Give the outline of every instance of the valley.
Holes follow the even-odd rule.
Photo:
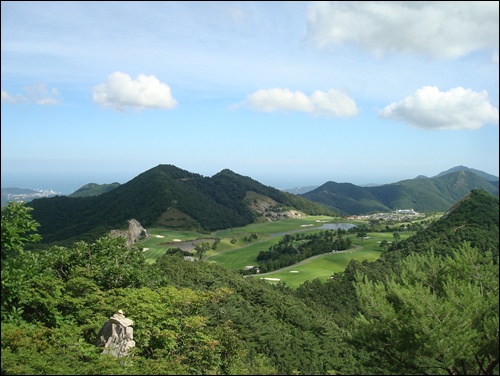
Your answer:
[[[212,232],[210,235],[196,232],[177,231],[155,228],[149,231],[151,237],[141,240],[138,245],[143,248],[147,263],[153,263],[169,249],[178,248],[192,253],[192,258],[197,259],[195,248],[198,244],[206,243],[211,247],[202,258],[207,262],[214,262],[230,270],[243,270],[252,266],[258,266],[257,256],[259,252],[266,251],[281,240],[283,236],[300,232],[313,233],[340,228],[346,230],[360,226],[369,226],[369,219],[346,222],[344,219],[338,217],[318,216],[310,216],[302,218],[298,218],[266,223],[253,224],[233,229]],[[247,275],[254,278],[266,277],[270,283],[284,282],[292,288],[296,288],[305,281],[318,278],[324,283],[332,274],[342,272],[351,260],[364,261],[375,261],[384,251],[380,244],[384,239],[389,245],[393,239],[393,231],[384,231],[367,232],[366,238],[358,239],[355,232],[348,235],[352,242],[352,247],[347,250],[322,254],[311,257],[289,266],[267,273]],[[401,241],[416,233],[415,231],[399,231]],[[396,227],[407,227],[411,221],[393,221],[392,225]],[[422,220],[426,215],[416,216],[415,220]],[[213,245],[217,240],[217,244],[214,250]]]
[[[498,374],[498,198],[482,190],[473,190],[445,212],[410,221],[380,220],[375,218],[350,220],[338,216],[308,215],[275,221],[264,221],[210,231],[170,229],[131,222],[128,229],[147,235],[130,246],[126,237],[106,235],[92,242],[78,241],[69,246],[50,246],[32,250],[26,246],[41,239],[38,235],[24,236],[39,225],[31,220],[31,208],[14,202],[2,211],[2,225],[11,230],[2,232],[2,374],[72,374],[75,368],[82,374],[174,374],[429,374],[429,365],[443,375],[454,366],[453,374]],[[121,310],[137,324],[134,329],[135,352],[129,359],[105,357],[96,342],[103,324],[116,311]],[[387,344],[407,343],[408,337],[416,340],[412,348],[383,348]],[[451,354],[446,370],[442,364],[442,357]],[[260,272],[245,270],[258,263]],[[181,245],[192,251],[176,249],[171,245]],[[348,230],[333,227],[355,226]]]

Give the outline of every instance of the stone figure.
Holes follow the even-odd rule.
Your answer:
[[[126,356],[131,348],[135,347],[135,342],[133,339],[133,320],[126,318],[122,310],[121,309],[111,317],[104,325],[99,332],[95,343],[98,346],[104,346],[103,354],[110,354],[119,357]]]

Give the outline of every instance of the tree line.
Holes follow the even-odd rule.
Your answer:
[[[454,374],[498,374],[498,282],[498,199],[482,191],[472,191],[469,197],[440,220],[410,238],[392,245],[374,262],[351,261],[343,273],[334,274],[327,282],[311,279],[294,290],[281,283],[273,285],[257,279],[247,279],[214,263],[200,261],[190,262],[175,254],[162,256],[153,264],[146,264],[141,250],[125,245],[124,239],[103,237],[93,242],[79,241],[68,247],[55,246],[39,251],[27,250],[27,244],[39,241],[38,224],[31,216],[31,208],[21,203],[12,203],[2,210],[2,287],[1,306],[2,352],[1,360],[2,374]],[[99,329],[118,308],[135,321],[134,338],[137,347],[125,360],[102,354],[93,343]],[[277,248],[284,248],[298,239],[288,238]]]

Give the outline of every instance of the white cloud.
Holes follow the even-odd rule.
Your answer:
[[[54,105],[58,103],[58,99],[59,93],[57,89],[53,89],[48,91],[44,84],[37,84],[35,85],[29,86],[25,88],[28,94],[29,99],[37,104],[46,105]]]
[[[26,95],[19,94],[14,96],[9,94],[7,91],[1,91],[1,101],[6,102],[11,104],[24,103],[33,103],[41,105],[55,105],[59,103],[58,96],[59,98],[59,93],[57,89],[47,90],[45,84],[36,84],[29,86],[25,87]]]
[[[14,96],[10,95],[7,91],[2,90],[1,93],[1,100],[2,102],[6,102],[12,104],[14,104],[27,101],[27,98],[21,95]]]
[[[388,52],[413,52],[443,58],[456,58],[477,50],[488,48],[497,49],[499,41],[499,3],[486,1],[479,2],[467,1],[453,2],[435,1],[333,1],[331,2],[315,2],[309,9],[308,20],[307,39],[313,41],[318,47],[323,48],[329,45],[340,45],[352,43],[370,51],[379,57]]]
[[[138,110],[151,109],[171,109],[177,105],[177,101],[172,97],[170,87],[157,79],[154,75],[148,76],[143,74],[139,74],[136,80],[132,80],[130,76],[125,73],[117,71],[109,76],[106,83],[95,86],[93,92],[93,100],[102,106],[111,108],[119,111],[123,111],[128,107],[134,108]]]
[[[274,88],[272,89],[262,89],[248,95],[246,99],[240,106],[246,106],[255,110],[267,112],[282,111],[301,111],[310,113],[314,115],[321,115],[339,117],[349,117],[357,115],[358,110],[354,101],[348,96],[336,90],[332,89],[327,92],[315,91],[310,97],[300,91],[292,92],[290,89]]]
[[[467,129],[472,130],[477,129],[486,124],[498,124],[499,120],[499,114],[498,109],[492,106],[488,100],[488,95],[486,91],[477,92],[459,87],[453,88],[446,92],[441,92],[437,87],[429,86],[425,86],[417,91],[413,94],[396,103],[392,103],[384,108],[379,114],[382,118],[391,119],[407,123],[415,127],[430,130],[456,130]]]

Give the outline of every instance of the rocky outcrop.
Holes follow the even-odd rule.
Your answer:
[[[282,210],[281,205],[274,200],[266,196],[261,195],[254,192],[248,192],[245,198],[245,202],[252,211],[259,216],[266,218],[269,221],[276,221],[284,219],[295,218],[299,218],[303,215],[299,211],[293,210]]]
[[[135,342],[133,339],[133,321],[125,317],[122,310],[120,310],[112,316],[104,325],[99,332],[95,343],[97,346],[104,347],[102,354],[109,354],[118,357],[126,356],[131,348],[135,347]]]
[[[129,246],[141,239],[150,236],[147,232],[136,219],[132,219],[128,221],[129,226],[128,230],[111,230],[110,235],[116,237],[120,236],[126,238],[126,244]]]

